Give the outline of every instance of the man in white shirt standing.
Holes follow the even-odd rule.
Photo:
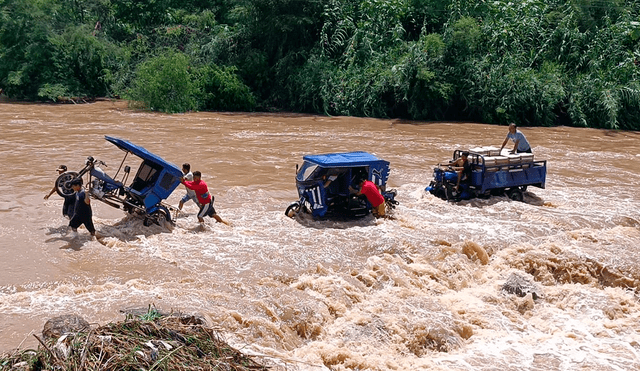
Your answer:
[[[500,150],[500,154],[510,138],[514,143],[514,149],[509,153],[532,153],[530,145],[523,133],[517,129],[515,123],[511,123],[509,126],[509,131],[504,141]]]
[[[182,210],[183,205],[190,200],[193,200],[198,206],[199,204],[196,195],[195,191],[185,187],[187,192],[182,198],[179,203],[179,210]],[[190,169],[190,164],[185,162],[182,166],[182,170],[184,174],[184,179],[189,181],[193,181],[193,175]]]

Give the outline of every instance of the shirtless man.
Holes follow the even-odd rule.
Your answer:
[[[461,180],[470,181],[471,177],[471,165],[468,160],[469,151],[464,151],[458,159],[449,163],[449,165],[452,169],[458,173],[457,183],[455,189],[458,192]]]

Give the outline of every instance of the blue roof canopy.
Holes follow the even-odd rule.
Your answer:
[[[370,165],[373,163],[382,162],[387,163],[387,162],[367,152],[361,151],[355,151],[357,152],[338,153],[314,155],[307,155],[303,157],[303,160],[308,161],[323,166],[339,167],[364,166]]]
[[[183,174],[180,168],[172,163],[166,161],[160,157],[148,151],[144,148],[140,146],[134,144],[126,140],[113,137],[109,136],[105,136],[106,140],[112,143],[122,150],[128,152],[132,153],[137,156],[145,160],[151,161],[160,165],[171,174],[179,178],[183,176]]]

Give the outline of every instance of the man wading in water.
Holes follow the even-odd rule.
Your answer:
[[[93,238],[96,236],[95,229],[92,219],[92,209],[90,205],[90,198],[88,193],[82,188],[82,178],[76,178],[71,181],[71,186],[75,192],[75,212],[69,223],[69,226],[72,230],[71,237],[74,238],[78,236],[77,229],[83,223]]]
[[[201,180],[201,172],[196,170],[193,174],[193,181],[188,181],[181,177],[181,183],[187,188],[195,191],[200,206],[200,210],[197,216],[198,220],[201,224],[204,224],[204,216],[209,216],[213,218],[218,222],[230,225],[219,216],[218,216],[213,206],[214,201],[214,197],[210,194],[206,183]]]

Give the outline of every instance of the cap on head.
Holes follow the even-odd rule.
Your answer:
[[[463,156],[467,157],[469,156],[469,152],[468,151],[464,151],[460,154]]]
[[[83,182],[82,178],[78,177],[79,178],[75,178],[69,182],[71,186],[77,186],[75,185],[82,186]]]
[[[67,166],[65,165],[61,165],[55,170],[59,171],[63,171],[61,172],[67,171]]]

